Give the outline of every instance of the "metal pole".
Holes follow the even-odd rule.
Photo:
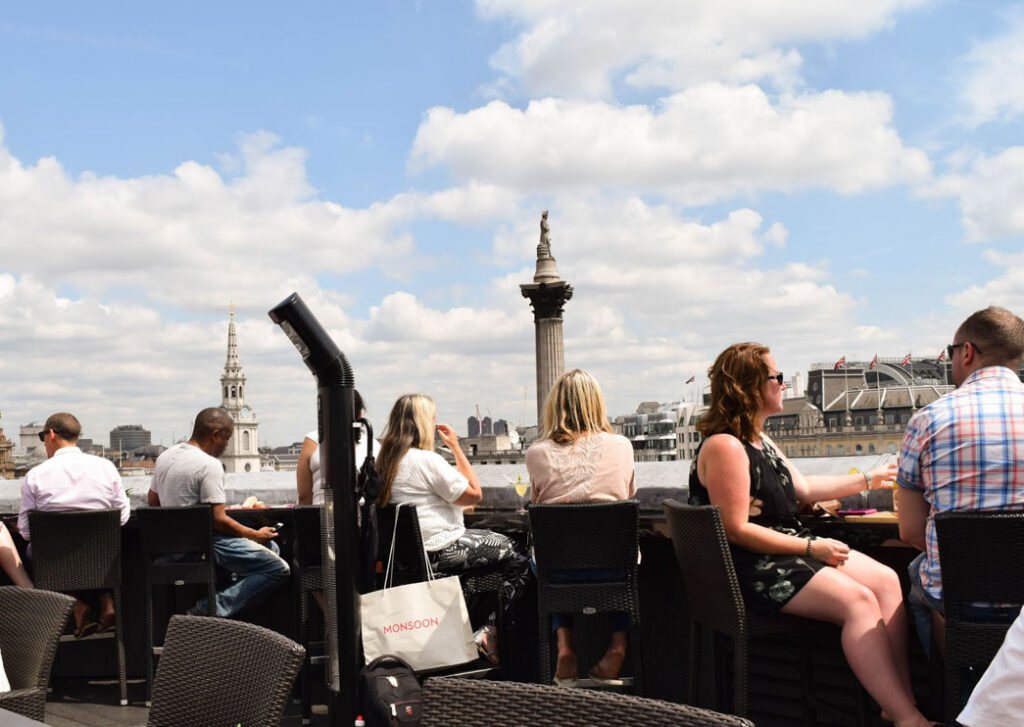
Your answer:
[[[267,313],[290,339],[317,380],[317,409],[322,471],[326,499],[334,505],[329,509],[333,514],[333,548],[334,556],[333,580],[334,590],[325,594],[335,605],[334,632],[338,657],[338,697],[330,704],[330,724],[336,727],[352,725],[357,714],[356,692],[359,669],[357,563],[360,551],[356,523],[354,449],[352,438],[354,376],[347,359],[309,310],[296,292]]]

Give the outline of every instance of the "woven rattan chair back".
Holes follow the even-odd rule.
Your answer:
[[[668,498],[663,507],[684,586],[691,622],[688,678],[690,703],[697,703],[699,681],[701,626],[733,639],[733,712],[746,717],[749,710],[749,639],[755,636],[791,636],[801,642],[801,689],[804,695],[804,724],[814,723],[813,708],[832,709],[811,695],[809,634],[815,638],[835,638],[839,631],[831,625],[782,614],[767,616],[748,611],[743,600],[718,506],[690,506]],[[719,688],[717,707],[724,708],[725,690]],[[863,714],[845,718],[854,723],[863,722]]]
[[[102,509],[53,512],[31,511],[29,515],[31,536],[33,577],[36,588],[61,592],[73,592],[95,590],[112,590],[115,611],[120,622],[112,634],[117,656],[121,706],[127,706],[127,683],[124,647],[125,619],[121,596],[121,511],[117,509]],[[62,637],[62,641],[71,641],[74,637]],[[110,632],[95,637],[110,637]]]
[[[630,616],[629,647],[633,689],[638,694],[642,694],[643,686],[639,598],[638,593],[638,504],[635,500],[623,502],[531,505],[528,510],[538,581],[538,612],[541,635],[539,654],[541,682],[547,684],[553,678],[550,621],[551,614],[561,613],[578,614],[624,612]],[[622,574],[606,581],[556,582],[550,578],[553,572],[596,570]]]
[[[638,545],[638,503],[634,501],[617,502],[529,505],[529,519],[538,577],[542,579],[553,570],[590,569],[625,570],[636,573]]]
[[[983,672],[997,652],[1013,619],[1008,611],[1006,622],[973,620],[963,613],[963,605],[975,602],[1010,604],[1024,604],[1024,579],[1020,575],[1024,568],[1024,512],[947,512],[936,515],[935,522],[942,576],[943,608],[946,621],[943,694],[946,720],[950,723],[961,708],[961,670],[969,666]]]
[[[53,660],[60,637],[75,601],[72,597],[54,592],[9,586],[0,588],[0,651],[4,658],[4,666],[12,691],[0,694],[0,707],[39,721],[43,721],[46,692]]]
[[[424,562],[422,535],[420,529],[416,505],[403,504],[399,509],[393,504],[379,509],[379,554],[386,568],[394,532],[395,551],[394,556],[394,585],[424,581],[428,577]]]
[[[423,727],[517,727],[524,724],[533,727],[591,727],[595,725],[613,725],[617,727],[751,727],[752,723],[746,719],[679,704],[626,695],[512,682],[444,678],[428,680],[424,683],[422,721]]]
[[[54,512],[33,511],[29,513],[32,542],[33,579],[37,588],[62,592],[77,590],[112,589],[120,585],[120,556],[121,550],[120,509],[103,509]]]
[[[164,586],[205,585],[209,607],[208,614],[212,616],[215,610],[216,569],[213,551],[212,510],[208,504],[184,507],[140,507],[134,512],[139,528],[143,555],[146,565],[145,594],[146,599],[147,667],[147,703],[151,702],[154,676],[154,661],[159,654],[155,601],[157,587]],[[161,619],[160,630],[164,628],[167,619]],[[170,560],[169,556],[181,556]]]
[[[147,724],[151,727],[180,727],[184,725],[244,725],[248,727],[277,727],[281,720],[286,700],[304,657],[304,649],[293,641],[277,633],[255,625],[227,619],[176,615],[171,618],[155,681],[152,706]]]

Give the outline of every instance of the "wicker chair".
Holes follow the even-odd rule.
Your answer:
[[[321,512],[323,508],[319,506],[299,506],[292,511],[293,523],[292,559],[290,564],[294,599],[297,609],[296,635],[300,644],[307,650],[299,676],[299,690],[304,725],[312,722],[312,708],[310,667],[313,661],[327,660],[325,656],[312,657],[311,652],[313,646],[323,651],[323,639],[312,640],[310,636],[310,601],[312,592],[324,590],[323,580],[321,542]]]
[[[44,718],[46,690],[53,660],[60,637],[75,602],[74,598],[59,593],[9,586],[0,588],[0,651],[4,658],[4,666],[12,691],[0,694],[0,708],[40,721]]]
[[[540,631],[540,674],[542,683],[549,684],[553,678],[552,667],[550,616],[557,613],[585,614],[623,612],[630,616],[629,639],[633,688],[636,694],[643,694],[638,587],[638,504],[635,500],[611,503],[530,505],[528,510],[538,582],[538,610]],[[624,575],[614,580],[578,582],[555,582],[551,577],[554,571],[591,570],[618,571]]]
[[[679,704],[621,694],[520,683],[445,678],[427,680],[424,685],[421,724],[425,727],[518,727],[525,724],[534,727],[591,727],[595,725],[614,725],[618,727],[653,727],[659,725],[667,727],[752,727],[752,723],[746,719]]]
[[[936,515],[935,524],[941,562],[943,607],[946,622],[944,666],[944,712],[947,723],[951,723],[961,708],[961,670],[969,666],[976,668],[979,675],[986,669],[1003,642],[1006,633],[1024,601],[1024,580],[1019,576],[1024,567],[1024,512],[947,512]],[[1005,610],[1005,620],[998,617],[980,620],[962,612],[962,607],[973,602],[1018,604]]]
[[[154,675],[154,660],[162,653],[162,646],[157,644],[155,613],[155,589],[197,584],[205,585],[208,602],[208,615],[215,616],[216,567],[214,562],[212,531],[212,513],[209,504],[185,507],[138,508],[135,512],[140,532],[143,556],[146,564],[145,593],[146,600],[147,666],[147,704],[151,704]],[[181,559],[172,559],[171,556],[185,556]]]
[[[170,619],[163,654],[158,664],[148,727],[180,727],[184,725],[244,725],[248,727],[275,727],[280,723],[287,698],[303,661],[305,650],[293,641],[270,630],[248,623],[225,619],[194,616],[175,615]]]
[[[103,509],[54,512],[33,511],[29,513],[32,542],[32,562],[34,583],[37,588],[65,593],[72,592],[109,590],[113,592],[114,606],[119,623],[113,634],[109,632],[93,635],[87,638],[113,638],[117,655],[121,706],[128,705],[124,641],[125,626],[121,595],[121,534],[119,509]],[[68,635],[60,637],[62,642],[75,642],[75,636]]]
[[[789,637],[801,645],[801,687],[803,698],[805,724],[814,724],[813,707],[834,712],[834,707],[814,699],[811,693],[811,654],[808,637],[837,639],[839,630],[830,624],[782,614],[766,616],[747,609],[743,600],[718,506],[689,506],[668,498],[663,506],[686,593],[691,621],[689,673],[689,702],[697,703],[699,681],[701,626],[732,639],[734,649],[733,666],[733,711],[740,716],[749,715],[749,642],[753,637]],[[833,716],[852,725],[866,722],[864,694],[859,688],[859,712],[857,716],[838,714]],[[719,688],[716,708],[724,709],[725,691]]]

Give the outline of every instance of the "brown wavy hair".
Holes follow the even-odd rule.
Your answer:
[[[760,343],[745,342],[732,345],[719,354],[708,372],[711,385],[710,409],[700,418],[696,428],[703,438],[720,433],[729,433],[743,441],[752,441],[761,429],[758,414],[760,403],[757,393],[768,377],[769,368],[764,358],[771,350]]]

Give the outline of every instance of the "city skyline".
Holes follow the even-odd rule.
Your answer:
[[[440,419],[460,429],[477,402],[514,424],[534,422],[533,317],[517,286],[532,279],[541,210],[550,210],[551,246],[560,273],[576,290],[564,318],[565,366],[591,369],[605,390],[610,416],[631,412],[641,400],[677,400],[702,387],[713,356],[734,340],[759,340],[770,346],[786,375],[822,360],[870,360],[873,355],[938,355],[966,314],[992,303],[1024,312],[1024,150],[1022,129],[1024,6],[1014,3],[963,4],[936,0],[878,0],[858,3],[614,2],[405,2],[390,0],[354,7],[314,1],[297,9],[264,2],[205,5],[187,1],[174,7],[17,4],[0,10],[0,63],[14,71],[0,75],[0,422],[7,432],[60,410],[73,411],[96,436],[124,422],[143,422],[158,443],[181,437],[197,410],[219,403],[229,307],[234,302],[249,404],[260,414],[260,442],[287,445],[315,426],[315,383],[266,311],[297,290],[348,356],[378,434],[397,395],[418,390],[436,398]]]

